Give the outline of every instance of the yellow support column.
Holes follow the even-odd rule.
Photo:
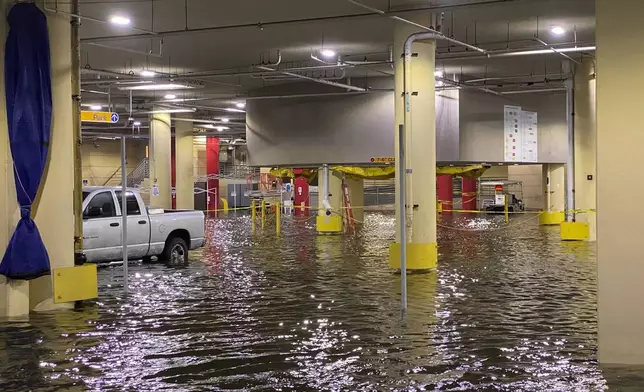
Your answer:
[[[150,186],[150,205],[161,208],[170,209],[172,204],[171,199],[171,118],[169,113],[156,113],[151,116],[150,127],[149,152]]]
[[[176,174],[175,178],[176,200],[176,209],[194,209],[194,161],[193,156],[194,152],[193,139],[194,141],[193,130],[193,123],[186,121],[175,121],[175,158]]]
[[[644,12],[644,3],[640,0],[621,0],[617,6],[615,0],[595,0],[597,50],[596,54],[597,166],[597,251],[598,277],[598,359],[601,364],[644,365],[644,340],[641,335],[644,330],[644,312],[641,307],[644,296],[644,264],[642,260],[642,235],[641,224],[644,220],[644,210],[637,208],[639,199],[644,194],[644,181],[638,180],[642,177],[644,134],[641,123],[642,95],[644,88],[644,52],[632,49],[640,47],[644,39],[644,24],[641,17]]]
[[[278,201],[276,204],[276,234],[279,236],[281,233],[281,205]]]
[[[328,169],[328,175],[324,168],[319,169],[318,184],[318,189],[320,189],[318,199],[318,215],[316,219],[316,227],[319,234],[337,234],[341,233],[343,229],[342,190],[342,181],[339,177],[332,175],[330,169]],[[328,205],[325,205],[325,193],[328,197]]]
[[[418,55],[411,58],[411,73],[408,77],[411,83],[409,112],[404,104],[403,65],[404,43],[412,33],[424,32],[416,27],[397,22],[394,33],[395,89],[395,128],[392,136],[397,134],[398,127],[407,115],[406,144],[407,159],[406,166],[408,173],[406,181],[407,201],[401,201],[396,193],[396,242],[390,246],[390,266],[395,269],[400,269],[400,250],[399,225],[404,222],[408,225],[407,270],[427,270],[435,268],[437,264],[436,221],[437,217],[436,182],[436,139],[435,116],[435,82],[434,78],[436,41],[414,42],[412,52]],[[406,204],[407,217],[401,217],[398,208],[401,202]],[[428,17],[413,20],[428,27],[430,22]],[[395,136],[396,157],[399,150],[397,136]]]
[[[543,164],[543,183],[545,196],[544,211],[539,217],[541,225],[559,225],[565,221],[565,166],[562,164]]]
[[[596,214],[590,210],[596,210],[596,174],[597,170],[596,163],[597,148],[596,141],[597,137],[596,128],[596,106],[595,97],[596,87],[594,63],[593,59],[586,59],[582,65],[577,66],[575,73],[575,207],[583,212],[576,214],[577,222],[586,223],[588,227],[588,241],[596,241]]]
[[[253,200],[251,202],[251,220],[252,232],[254,233],[256,230],[256,202],[257,201]]]
[[[351,203],[354,218],[358,224],[364,223],[364,180],[358,179],[346,178],[345,180],[349,193],[350,205]]]
[[[262,198],[261,205],[261,224],[262,230],[265,226],[266,218],[266,201],[263,199]]]

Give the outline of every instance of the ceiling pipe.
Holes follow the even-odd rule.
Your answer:
[[[515,75],[511,76],[491,77],[480,78],[476,79],[462,80],[461,83],[469,84],[472,83],[479,83],[491,81],[500,81],[520,79],[533,79],[535,78],[546,79],[550,77],[560,77],[563,75],[560,73],[551,73],[553,74],[531,75]]]
[[[216,26],[192,29],[185,29],[135,34],[110,36],[92,37],[82,39],[82,43],[89,42],[100,42],[124,40],[139,39],[158,37],[179,36],[193,34],[205,33],[245,28],[263,29],[269,27],[284,25],[303,24],[341,20],[348,20],[374,17],[374,12],[362,13],[295,19],[274,21],[270,22],[257,22],[232,25]],[[394,10],[395,14],[413,13],[425,11],[431,11],[468,8],[478,6],[488,6],[497,4],[501,4],[505,5],[512,2],[518,2],[526,0],[489,0],[472,3],[454,5],[432,6]],[[390,12],[385,15],[389,16]]]
[[[359,87],[341,83],[306,76],[290,72],[273,69],[268,67],[259,66],[256,68],[264,70],[270,71],[290,76],[301,79],[332,86],[341,88],[353,91],[365,92],[366,89]]]
[[[459,88],[475,90],[499,96],[501,94],[497,91],[493,90],[483,87],[466,85],[458,81],[456,81],[440,77],[436,77],[435,80],[437,80],[441,82],[449,84],[453,87],[459,87]]]
[[[499,94],[502,95],[508,95],[523,94],[534,93],[555,92],[566,91],[566,87],[558,87],[556,88],[532,89],[522,90],[517,90],[500,92]]]
[[[346,0],[353,4],[381,15],[398,21],[403,22],[422,29],[432,34],[441,36],[440,40],[444,40],[456,45],[462,46],[469,49],[482,53],[487,53],[486,50],[481,48],[446,36],[440,32],[431,28],[394,15],[390,15],[390,14],[386,12],[370,6],[364,4],[356,0]]]
[[[551,48],[547,49],[527,50],[524,49],[514,50],[489,51],[484,55],[473,54],[471,55],[466,55],[460,54],[456,56],[450,56],[448,55],[437,57],[437,59],[442,61],[465,60],[473,60],[494,58],[526,56],[550,54],[554,53]],[[588,46],[580,47],[574,46],[576,47],[557,48],[558,53],[566,53],[589,52],[597,50],[595,46]]]
[[[159,49],[158,53],[154,53],[151,49],[148,51],[143,51],[132,49],[114,46],[99,43],[89,42],[85,43],[86,45],[90,45],[103,48],[109,49],[126,52],[145,56],[149,56],[159,58],[163,57],[163,39],[161,39],[159,43]]]
[[[566,54],[560,50],[555,48],[551,45],[542,40],[535,36],[534,40],[542,44],[553,52],[559,54],[563,57],[580,65],[582,64],[582,62],[577,60]]]

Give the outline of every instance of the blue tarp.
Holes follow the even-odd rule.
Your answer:
[[[31,216],[31,208],[38,191],[46,164],[50,140],[52,109],[49,37],[45,15],[33,3],[18,3],[12,7],[8,16],[9,30],[5,50],[5,85],[8,126],[10,147],[14,164],[14,175],[18,202],[20,206],[21,218],[11,239],[0,265],[0,274],[12,279],[30,280],[50,273],[50,264],[48,254],[39,232]]]

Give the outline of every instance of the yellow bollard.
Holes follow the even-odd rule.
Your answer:
[[[507,194],[505,195],[504,210],[505,222],[506,224],[509,223],[509,199]]]
[[[276,234],[279,235],[280,235],[281,231],[281,206],[279,202],[277,203],[276,204],[276,210],[275,208],[276,214]]]
[[[257,201],[253,200],[251,202],[251,217],[252,227],[252,231],[254,234],[256,227],[256,202]]]
[[[262,200],[261,205],[261,225],[262,229],[264,228],[266,219],[266,201],[264,200]]]

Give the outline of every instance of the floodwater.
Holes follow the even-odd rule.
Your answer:
[[[596,263],[593,244],[560,242],[557,231],[540,227],[530,214],[514,218],[506,229],[501,217],[445,218],[439,223],[440,265],[436,272],[408,276],[408,313],[400,315],[400,277],[387,268],[388,243],[394,238],[394,220],[392,214],[370,213],[357,233],[330,237],[315,236],[314,221],[285,220],[281,238],[277,238],[271,222],[252,236],[249,216],[208,220],[208,245],[201,251],[192,253],[189,266],[171,268],[157,264],[133,264],[130,268],[130,295],[123,295],[121,266],[99,270],[100,299],[74,311],[32,315],[29,324],[0,323],[0,391],[123,391],[314,390],[573,391],[639,390],[644,372],[633,369],[605,370],[597,364]]]

